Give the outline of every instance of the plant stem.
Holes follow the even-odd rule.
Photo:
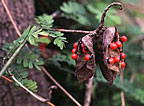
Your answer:
[[[17,49],[13,55],[11,57],[6,63],[2,69],[1,68],[0,74],[0,78],[6,70],[15,58],[18,54],[20,51],[24,46],[26,42],[26,39]]]
[[[121,106],[125,106],[125,101],[124,92],[121,88]],[[122,87],[123,85],[123,69],[120,74],[120,83]]]
[[[106,7],[102,15],[101,19],[101,23],[99,24],[104,25],[104,20],[107,12],[112,6],[117,5],[118,5],[120,10],[122,10],[122,4],[118,2],[114,2],[112,3]]]
[[[48,72],[42,65],[41,67],[42,71],[56,84],[69,98],[78,106],[81,106],[81,104],[74,98],[60,85]]]
[[[50,17],[54,18],[58,16],[61,12],[60,11],[56,11],[50,15],[52,16]]]
[[[12,80],[2,75],[1,77],[5,80],[9,82],[10,83],[12,83]]]
[[[84,101],[84,106],[90,106],[91,98],[92,91],[93,85],[93,79],[95,77],[90,78],[86,84],[85,98]]]
[[[22,88],[35,98],[42,102],[44,102],[48,104],[50,106],[56,106],[50,102],[46,101],[48,100],[34,93],[27,88],[16,79],[12,73],[11,75],[12,79]]]
[[[4,0],[1,0],[2,3],[4,7],[9,18],[14,27],[16,32],[18,35],[19,36],[21,36],[21,34],[17,27],[15,22],[14,21],[10,12]]]
[[[89,31],[79,30],[74,30],[62,29],[49,29],[52,30],[57,31],[64,32],[77,33],[81,33],[88,34],[93,33],[93,31]]]

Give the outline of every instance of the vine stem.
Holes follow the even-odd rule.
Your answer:
[[[61,13],[58,9],[57,11],[56,11],[50,15],[52,16],[50,17],[54,17],[53,18],[57,16]]]
[[[12,80],[2,75],[1,77],[5,80],[9,82],[10,83],[12,83]]]
[[[18,35],[19,36],[21,36],[21,34],[17,27],[17,26],[14,20],[13,19],[11,14],[4,0],[1,0],[2,3],[4,7],[9,18],[14,27],[16,32]]]
[[[41,66],[42,70],[53,82],[65,93],[73,102],[79,106],[81,106],[80,103],[75,100],[63,87],[50,75],[46,69],[42,66],[42,68]],[[9,16],[10,20],[12,23],[15,29],[15,30],[20,37],[21,35],[21,34],[17,27],[17,26],[12,17],[8,8],[7,7],[7,6],[4,1],[5,0],[2,0],[2,3],[5,9],[8,16]],[[11,64],[12,60],[8,63],[7,61],[8,65],[5,66],[5,69],[6,71],[6,67],[7,69],[10,64]],[[15,53],[15,55],[16,55],[16,54]],[[14,58],[13,57],[13,59],[14,59]],[[9,60],[10,60],[10,59],[9,58]],[[3,68],[3,70],[4,70],[4,69]]]
[[[26,42],[26,39],[17,49],[14,53],[6,63],[3,67],[0,72],[0,78],[7,69],[15,58],[18,54],[20,51],[24,46]]]
[[[74,99],[61,85],[53,78],[43,66],[41,66],[42,71],[56,84],[69,98],[78,106],[81,106],[81,104]]]
[[[10,73],[12,78],[17,84],[31,95],[38,100],[42,102],[44,102],[51,106],[56,106],[50,102],[48,102],[48,99],[46,99],[34,93],[27,88],[17,80],[14,76],[14,75],[9,72]]]

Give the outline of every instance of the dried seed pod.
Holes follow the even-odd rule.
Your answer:
[[[75,74],[77,77],[79,82],[82,82],[88,79],[93,76],[96,65],[95,61],[96,62],[100,65],[100,68],[104,77],[108,80],[111,85],[116,77],[117,73],[121,73],[119,72],[125,67],[121,67],[121,62],[124,62],[124,58],[123,60],[122,58],[120,62],[116,62],[113,64],[108,64],[107,61],[109,58],[118,56],[119,57],[120,57],[120,53],[123,51],[121,46],[120,46],[114,50],[110,49],[109,46],[112,42],[120,41],[119,32],[118,34],[117,28],[113,27],[105,27],[104,24],[104,19],[106,15],[106,13],[112,5],[117,5],[121,7],[118,9],[122,9],[122,7],[121,3],[114,2],[116,3],[112,3],[105,9],[103,14],[102,15],[101,22],[98,28],[91,33],[85,36],[80,40],[79,41],[77,49],[78,58],[76,60],[76,67]],[[83,51],[83,48],[84,46],[88,48],[87,52],[89,55],[90,53],[93,58],[88,61],[85,60],[85,55]],[[80,45],[83,44],[83,46]]]
[[[103,64],[105,65],[101,65],[100,63],[100,67],[102,72],[104,76],[110,83],[111,85],[113,81],[116,77],[117,72],[118,73],[120,73],[121,69],[120,64],[120,62],[118,63],[112,64],[114,65],[107,64],[106,60],[110,57],[113,57],[120,56],[121,50],[122,52],[122,48],[121,46],[118,50],[118,48],[115,50],[111,50],[109,47],[110,43],[114,41],[118,41],[120,40],[119,33],[118,33],[116,28],[114,27],[109,27],[104,31],[103,36],[103,44],[102,42],[103,50],[103,55],[102,60],[103,58]]]
[[[103,75],[109,82],[111,85],[113,82],[113,81],[116,77],[117,73],[120,73],[121,69],[122,71],[121,65],[120,65],[123,60],[120,61],[120,62],[112,64],[109,64],[107,61],[109,58],[119,56],[120,58],[120,54],[123,50],[122,51],[122,47],[118,48],[115,50],[110,49],[109,44],[110,46],[111,42],[119,41],[120,39],[119,34],[116,28],[114,27],[107,27],[103,33],[103,35],[101,35],[94,37],[94,47],[96,58],[96,62],[98,62]]]
[[[122,5],[119,3],[113,3],[111,4],[105,9],[103,14],[102,17],[100,26],[94,31],[96,31],[96,35],[93,38],[95,54],[96,58],[95,58],[97,63],[99,64],[101,70],[104,77],[108,80],[110,84],[112,84],[116,77],[117,73],[121,73],[120,72],[123,68],[121,66],[121,62],[125,60],[122,60],[118,63],[111,64],[107,63],[107,60],[112,57],[120,56],[120,54],[123,50],[122,51],[122,47],[117,48],[114,50],[110,49],[110,46],[109,45],[113,42],[120,41],[120,36],[117,30],[117,28],[113,27],[105,27],[104,24],[104,18],[106,15],[106,13],[111,6],[115,5],[119,5],[120,7],[120,9],[122,9]]]
[[[87,53],[92,54],[90,55],[94,57],[88,61],[85,60],[85,55],[82,51],[82,49],[81,45],[79,45],[77,50],[78,54],[78,58],[76,60],[76,64],[75,75],[77,76],[78,80],[80,83],[84,81],[89,79],[89,78],[93,76],[96,65],[95,62],[95,54],[93,50],[93,45],[92,36],[88,35],[84,36],[79,42],[81,42],[85,45],[83,46],[86,46],[88,50],[87,49]]]

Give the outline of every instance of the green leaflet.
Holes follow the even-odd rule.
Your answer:
[[[33,64],[30,60],[29,62],[29,68],[32,69],[33,68]]]
[[[46,43],[47,45],[52,42],[51,41],[49,38],[39,37],[38,42],[42,43]]]
[[[53,25],[52,24],[54,21],[51,16],[50,16],[46,14],[41,15],[43,16],[39,16],[35,19],[37,24],[43,28],[51,28]]]
[[[24,59],[23,61],[23,65],[24,67],[28,67],[28,63],[29,64],[27,59]]]

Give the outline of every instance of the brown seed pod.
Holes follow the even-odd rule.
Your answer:
[[[97,43],[97,40],[94,41],[96,41],[95,45],[95,49],[94,50],[99,50],[98,52],[96,51],[95,52],[97,62],[98,62],[103,75],[109,82],[111,84],[113,83],[113,79],[114,81],[118,72],[119,74],[122,69],[121,68],[121,64],[120,66],[122,59],[120,62],[112,64],[112,65],[107,62],[108,59],[112,57],[116,57],[116,56],[120,57],[120,53],[122,52],[122,47],[115,49],[117,50],[113,50],[108,46],[112,43],[111,42],[119,41],[120,39],[119,34],[116,28],[114,27],[107,27],[105,31],[104,31],[102,36],[96,39],[100,39],[99,40]]]
[[[106,15],[106,13],[112,5],[117,5],[121,7],[118,9],[122,9],[122,7],[121,3],[114,2],[116,3],[112,3],[108,6],[107,6],[102,15],[101,22],[98,28],[91,33],[85,36],[80,40],[79,39],[79,44],[77,50],[78,57],[76,60],[76,67],[75,74],[77,77],[79,82],[82,82],[88,79],[94,75],[94,71],[96,66],[96,61],[99,65],[101,70],[104,77],[108,80],[111,85],[116,77],[117,73],[120,73],[121,69],[122,70],[121,66],[121,62],[125,60],[122,60],[119,62],[112,64],[108,64],[107,61],[109,58],[117,56],[120,56],[120,54],[123,50],[122,51],[122,47],[117,48],[115,51],[110,49],[109,46],[111,43],[112,42],[120,41],[119,32],[118,34],[117,28],[113,27],[105,27],[104,24],[104,19]],[[85,55],[82,51],[82,48],[80,43],[83,43],[88,49],[87,53],[91,54],[93,57],[91,60],[87,61],[84,59]]]
[[[98,62],[103,75],[109,82],[111,84],[112,84],[116,77],[117,73],[121,73],[120,72],[122,69],[120,64],[121,64],[121,61],[125,61],[123,60],[120,61],[120,62],[116,63],[112,64],[108,64],[107,60],[112,57],[114,57],[119,56],[120,58],[120,54],[123,50],[122,51],[122,47],[118,48],[115,50],[110,49],[109,45],[113,42],[119,41],[120,39],[119,34],[117,30],[117,28],[113,27],[106,27],[102,24],[104,24],[104,18],[106,15],[107,10],[112,6],[115,5],[119,5],[120,7],[120,9],[122,9],[122,5],[119,3],[113,3],[111,4],[105,9],[103,14],[102,17],[100,26],[95,30],[96,32],[96,37],[95,35],[93,39],[94,43],[94,48],[96,57],[96,61]]]
[[[95,62],[95,54],[93,50],[93,45],[92,36],[88,35],[84,36],[79,42],[79,44],[77,50],[78,58],[76,60],[76,66],[75,75],[77,76],[78,80],[80,83],[84,81],[89,79],[89,78],[93,76],[96,65]],[[82,51],[81,43],[83,43],[86,48],[87,46],[87,53],[91,54],[92,57],[93,58],[88,61],[86,61],[84,57],[85,57],[85,55]]]

